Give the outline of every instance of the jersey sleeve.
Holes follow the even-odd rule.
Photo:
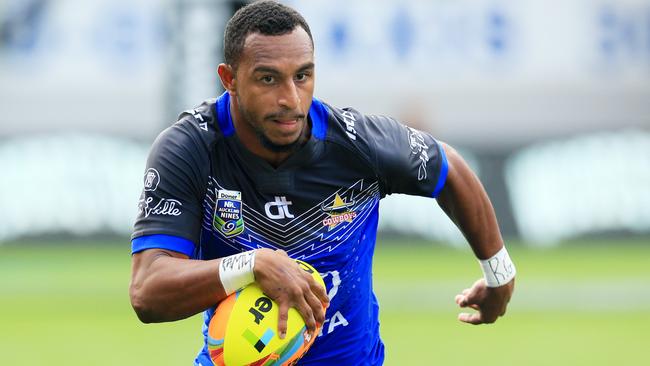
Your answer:
[[[153,144],[148,157],[143,179],[143,188],[138,205],[138,212],[132,236],[133,250],[141,250],[156,247],[156,240],[149,240],[157,235],[173,236],[190,241],[195,245],[199,242],[202,216],[201,199],[205,192],[205,185],[207,181],[208,153],[195,134],[191,127],[181,121],[162,132]],[[182,252],[187,254],[188,249],[185,242]],[[148,240],[137,239],[148,236]]]
[[[374,161],[384,195],[398,193],[436,198],[444,186],[447,176],[448,166],[445,152],[440,143],[429,134],[404,125],[391,118],[383,116],[365,116],[363,127],[374,156]]]

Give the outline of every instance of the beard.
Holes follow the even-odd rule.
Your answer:
[[[272,141],[267,135],[261,124],[256,124],[252,122],[257,120],[253,115],[243,108],[242,108],[240,103],[240,113],[244,118],[245,122],[252,128],[261,144],[267,149],[273,152],[280,153],[292,153],[298,150],[303,144],[302,138],[304,135],[304,129],[309,125],[304,115],[297,115],[296,118],[302,118],[305,122],[299,135],[296,140],[287,144],[279,144]],[[265,116],[264,120],[277,118],[283,114],[277,113]]]
[[[277,144],[272,141],[268,137],[264,132],[260,129],[255,128],[256,135],[263,146],[269,150],[277,153],[294,152],[298,150],[302,146],[300,137],[302,134],[294,141],[288,144]]]

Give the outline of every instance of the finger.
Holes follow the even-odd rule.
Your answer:
[[[280,249],[276,249],[276,252],[279,254],[281,254],[288,257],[288,255],[284,250]]]
[[[465,305],[471,304],[482,303],[485,296],[485,293],[479,289],[475,287],[471,288],[473,289],[465,290],[463,292],[464,297],[465,295]]]
[[[461,306],[466,306],[467,299],[469,298],[472,290],[471,288],[466,288],[462,290],[460,294],[456,295],[456,303]],[[462,303],[459,301],[462,300],[464,299],[464,302]]]
[[[320,284],[315,280],[314,281],[312,276],[312,281],[310,281],[310,286],[311,290],[319,300],[323,306],[328,307],[330,302],[328,295],[326,291],[325,287]]]
[[[323,324],[325,317],[325,311],[322,303],[319,299],[314,293],[310,291],[305,291],[305,299],[308,304],[311,308],[315,321],[319,324]]]
[[[287,302],[280,302],[279,305],[278,329],[278,334],[280,339],[284,339],[286,335],[287,327],[288,313],[289,307]]]
[[[460,306],[460,307],[464,307],[466,303],[466,297],[463,295],[459,294],[455,296],[455,300],[456,304]]]
[[[296,308],[302,317],[309,332],[312,333],[316,330],[316,324],[313,313],[312,309],[303,298],[296,306]]]
[[[461,307],[471,307],[477,310],[478,305],[474,303],[471,302],[468,296],[464,295],[456,295],[455,300],[456,303]]]
[[[458,315],[458,319],[462,322],[475,325],[482,324],[483,322],[482,318],[481,313],[461,313]]]
[[[480,310],[480,305],[475,303],[470,303],[466,296],[460,295],[456,295],[455,300],[455,301],[459,307],[465,308],[467,307],[471,308],[475,310]]]

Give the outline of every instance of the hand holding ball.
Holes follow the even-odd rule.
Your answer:
[[[292,365],[304,355],[314,342],[320,331],[322,324],[318,324],[314,335],[308,332],[304,321],[296,309],[292,308],[288,311],[287,332],[285,339],[280,339],[277,333],[279,312],[279,307],[276,302],[264,294],[257,283],[253,283],[230,295],[219,304],[209,324],[208,331],[208,349],[213,363],[218,366],[269,365]],[[324,282],[319,273],[310,265],[301,261],[297,261],[301,268],[312,275],[315,280],[325,288]]]

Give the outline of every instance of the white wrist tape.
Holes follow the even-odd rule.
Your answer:
[[[484,276],[486,283],[488,287],[498,287],[508,283],[516,276],[516,269],[504,245],[502,249],[489,259],[483,260],[479,260]]]
[[[244,252],[222,258],[219,268],[220,279],[226,294],[229,295],[251,283],[255,280],[253,271],[255,258],[255,250]]]

